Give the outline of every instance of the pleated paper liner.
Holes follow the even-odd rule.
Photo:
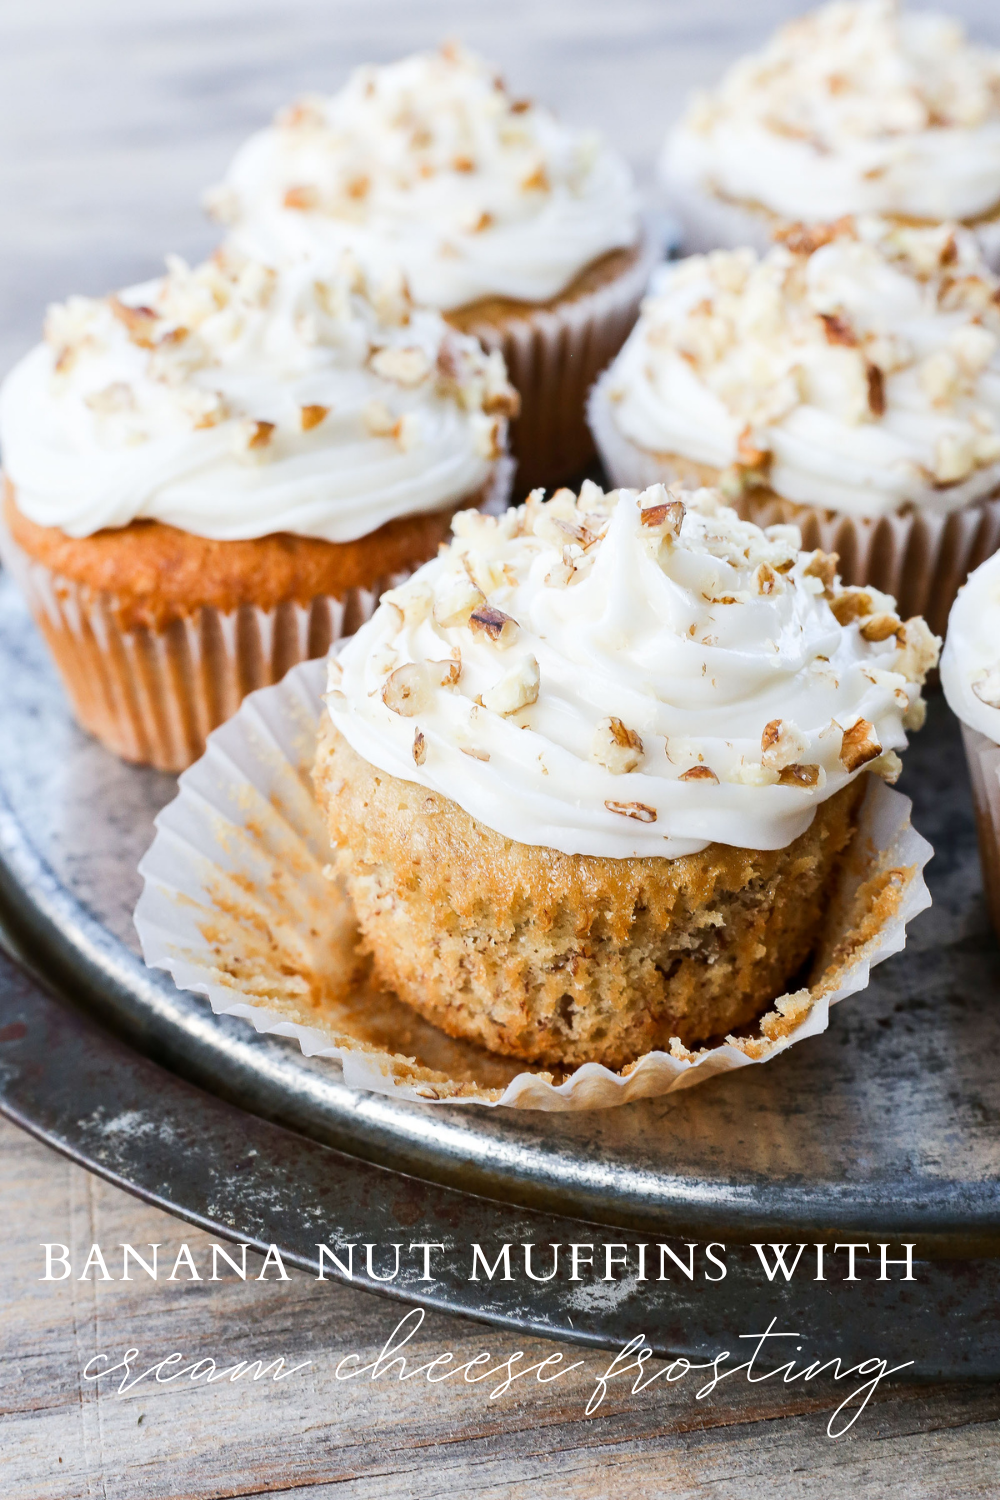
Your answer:
[[[589,1063],[562,1077],[448,1038],[393,996],[372,988],[359,953],[351,906],[328,874],[331,856],[324,819],[314,799],[310,775],[325,683],[325,663],[312,660],[293,669],[282,683],[249,696],[231,721],[211,735],[205,756],[181,777],[178,797],[156,818],[157,836],[139,867],[145,886],[134,916],[147,965],[168,971],[179,988],[205,994],[216,1013],[243,1017],[259,1031],[294,1038],[307,1056],[324,1057],[341,1066],[347,1086],[413,1100],[561,1111],[609,1107],[699,1084],[716,1074],[768,1062],[796,1043],[827,1028],[830,1005],[867,987],[872,967],[904,946],[906,925],[931,902],[921,872],[933,851],[909,824],[910,801],[871,776],[856,837],[842,873],[808,987],[778,998],[755,1028],[710,1047],[647,1053],[619,1073]]]
[[[228,612],[211,607],[200,608],[157,629],[146,627],[121,628],[113,595],[81,585],[58,574],[28,555],[12,538],[0,515],[0,556],[21,589],[58,668],[74,714],[81,726],[122,758],[173,773],[186,768],[203,753],[208,734],[231,716],[248,693],[277,682],[297,663],[325,655],[332,643],[353,633],[372,614],[383,591],[405,580],[408,571],[387,574],[367,587],[350,589],[341,596],[317,596],[304,605],[289,600],[269,609],[247,605]],[[513,464],[502,460],[483,508],[499,514],[509,501]]]
[[[586,420],[587,395],[593,383],[618,352],[635,323],[652,270],[662,257],[659,241],[652,230],[647,230],[634,261],[621,273],[580,296],[494,320],[473,317],[457,319],[463,330],[478,338],[487,350],[501,350],[510,380],[521,396],[521,414],[511,429],[511,449],[518,463],[518,500],[534,485],[551,487],[578,475],[594,455],[594,445]]]
[[[944,635],[951,605],[970,572],[1000,547],[1000,498],[993,496],[942,517],[917,511],[872,519],[798,505],[767,492],[755,496],[752,490],[732,503],[742,516],[762,526],[788,521],[801,527],[804,548],[838,553],[841,579],[849,585],[871,585],[895,597],[901,618],[922,615],[936,635]],[[590,424],[604,465],[614,486],[644,489],[654,483],[675,481],[678,472],[669,457],[641,449],[621,434],[615,423],[603,381],[593,388],[589,404]]]
[[[983,733],[962,722],[962,733],[970,775],[985,896],[995,932],[1000,936],[1000,745]]]

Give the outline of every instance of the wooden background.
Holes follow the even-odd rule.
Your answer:
[[[516,1387],[497,1403],[480,1387],[335,1381],[336,1362],[351,1350],[373,1357],[402,1314],[396,1304],[294,1273],[290,1282],[150,1283],[40,1282],[42,1242],[160,1245],[170,1259],[185,1240],[200,1261],[207,1238],[70,1165],[9,1126],[0,1124],[0,1500],[118,1500],[247,1496],[496,1497],[782,1497],[941,1500],[1000,1495],[1000,1391],[993,1387],[924,1388],[891,1382],[848,1436],[831,1443],[824,1430],[842,1389],[722,1386],[704,1403],[686,1385],[613,1395],[595,1418],[582,1415],[591,1384],[581,1373],[551,1386]],[[339,85],[349,67],[458,35],[499,62],[515,90],[544,97],[569,119],[600,126],[628,154],[647,187],[662,134],[690,86],[706,80],[798,7],[781,0],[493,0],[20,0],[0,3],[0,371],[35,341],[45,303],[75,291],[94,293],[155,273],[168,249],[196,258],[214,239],[198,208],[198,192],[219,176],[238,141],[296,92]],[[151,1362],[175,1351],[225,1362],[280,1355],[312,1364],[282,1383],[140,1386],[126,1399],[80,1378],[88,1358],[103,1351],[116,1359],[131,1345]],[[556,1347],[434,1314],[412,1347],[423,1360],[449,1349],[463,1359],[488,1349],[499,1363],[520,1346],[537,1359]],[[994,0],[967,0],[955,7],[984,35],[1000,43],[1000,16]],[[601,1356],[584,1354],[591,1377]]]

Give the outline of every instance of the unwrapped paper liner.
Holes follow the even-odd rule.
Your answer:
[[[647,225],[635,259],[621,273],[579,296],[557,298],[550,304],[494,318],[467,315],[455,320],[462,330],[476,337],[488,351],[501,350],[509,379],[521,396],[521,413],[511,430],[511,449],[518,463],[518,500],[531,486],[551,486],[576,477],[593,456],[593,443],[586,421],[586,399],[592,383],[617,354],[634,325],[653,269],[662,257],[662,243],[653,228]]]
[[[55,661],[76,718],[81,726],[122,758],[173,773],[186,768],[203,753],[208,733],[229,718],[247,693],[278,682],[293,665],[310,658],[323,657],[332,643],[351,634],[371,616],[383,591],[404,581],[409,571],[390,573],[338,596],[320,595],[304,603],[288,600],[268,609],[248,604],[227,612],[205,605],[156,629],[146,626],[122,627],[113,595],[84,586],[57,573],[27,554],[13,539],[0,511],[0,558],[10,570]],[[499,460],[482,509],[501,514],[509,502],[514,470],[511,459]]]
[[[830,1005],[867,987],[871,967],[904,947],[906,923],[931,903],[922,872],[933,850],[909,824],[910,801],[871,775],[854,844],[833,902],[816,967],[824,966],[812,989],[779,999],[761,1031],[701,1051],[649,1052],[620,1074],[592,1062],[561,1080],[442,1034],[400,1001],[356,979],[355,927],[349,904],[328,873],[330,853],[324,819],[314,799],[310,774],[325,682],[325,663],[312,660],[293,669],[280,684],[251,694],[232,720],[210,736],[205,756],[181,777],[178,797],[157,816],[155,840],[138,867],[145,884],[134,918],[147,965],[167,970],[179,988],[207,995],[216,1013],[247,1018],[259,1031],[295,1038],[305,1054],[339,1060],[347,1086],[414,1101],[482,1104],[557,1111],[604,1108],[693,1086],[717,1074],[770,1060],[796,1042],[827,1029]],[[861,882],[892,870],[897,894],[888,916],[860,938],[846,917]],[[850,930],[854,937],[838,960],[835,951]]]
[[[804,547],[839,554],[838,571],[845,585],[868,585],[893,596],[902,619],[922,615],[935,634],[944,635],[951,606],[970,572],[1000,547],[1000,497],[992,496],[944,516],[918,511],[872,519],[796,504],[769,492],[750,491],[730,502],[744,518],[762,526],[790,522],[800,527]],[[614,486],[641,489],[658,482],[671,483],[675,476],[669,456],[642,449],[623,434],[615,423],[606,376],[593,387],[588,405],[589,422],[603,463]]]
[[[670,210],[681,224],[681,250],[684,255],[707,252],[717,248],[734,249],[750,246],[763,255],[770,248],[775,232],[788,222],[767,209],[736,201],[711,192],[690,177],[663,169],[661,180],[664,194]],[[994,271],[1000,270],[1000,216],[995,212],[979,220],[967,221],[967,226],[976,236],[984,259]],[[879,214],[880,218],[893,219],[892,214]],[[902,220],[908,224],[920,221]]]

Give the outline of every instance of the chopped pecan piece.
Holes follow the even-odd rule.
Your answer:
[[[861,717],[850,729],[844,730],[840,758],[842,764],[848,772],[853,772],[868,762],[877,758],[882,753],[882,746],[871,723]]]
[[[779,784],[809,788],[817,785],[820,778],[820,766],[813,764],[806,764],[794,763],[782,768],[779,777]]]
[[[656,810],[639,802],[625,802],[606,800],[604,805],[608,810],[623,816],[647,823],[654,823],[657,819]]]
[[[427,750],[425,736],[419,728],[415,730],[412,751],[413,761],[419,766],[425,763]]]
[[[868,404],[871,414],[876,417],[884,415],[886,409],[885,386],[884,376],[880,367],[868,360],[866,367]]]
[[[329,413],[329,407],[319,404],[307,404],[300,407],[300,417],[302,430],[307,431],[313,429],[321,423]]]
[[[486,603],[473,609],[469,617],[469,627],[475,634],[484,636],[501,649],[509,647],[517,637],[519,630],[518,622],[501,610]]]
[[[896,616],[888,613],[882,612],[866,617],[860,629],[861,635],[870,642],[879,642],[887,639],[891,636],[901,637],[904,632],[903,624]]]
[[[715,772],[708,766],[703,764],[697,764],[684,771],[677,779],[683,782],[702,781],[718,783],[719,779]]]
[[[848,347],[856,347],[858,342],[856,335],[848,322],[837,314],[820,313],[819,317],[824,326],[824,331],[828,342],[833,345],[840,345]]]

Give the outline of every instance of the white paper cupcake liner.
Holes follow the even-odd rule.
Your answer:
[[[1000,937],[1000,745],[983,733],[960,721],[970,776],[985,894],[994,929]]]
[[[770,494],[760,497],[751,492],[732,503],[742,515],[762,526],[789,521],[801,527],[804,548],[838,553],[840,575],[845,585],[871,585],[895,597],[901,617],[923,616],[935,634],[945,634],[949,610],[969,573],[1000,547],[1000,497],[993,496],[943,516],[916,512],[876,518],[856,517],[789,502]],[[622,434],[615,422],[606,375],[593,386],[588,404],[588,419],[604,466],[614,486],[643,489],[657,482],[671,483],[676,477],[668,456],[642,449]]]
[[[811,987],[780,998],[751,1034],[697,1051],[650,1052],[619,1074],[599,1064],[585,1064],[562,1080],[446,1036],[397,999],[371,988],[359,970],[353,917],[347,899],[324,871],[331,857],[324,820],[313,796],[310,773],[325,684],[325,663],[312,660],[293,669],[281,684],[252,694],[229,722],[210,736],[206,753],[180,780],[178,797],[156,819],[156,838],[139,866],[145,886],[134,916],[146,963],[169,972],[179,988],[207,995],[215,1013],[244,1017],[259,1031],[295,1038],[305,1054],[339,1061],[347,1086],[412,1100],[562,1111],[610,1107],[692,1086],[724,1072],[769,1061],[797,1042],[827,1029],[830,1005],[867,987],[872,966],[904,948],[906,924],[931,903],[922,872],[932,849],[909,825],[910,801],[870,776],[857,836],[836,892]],[[874,925],[870,909],[858,909],[858,886],[876,876],[899,891],[890,915]]]
[[[394,572],[337,596],[320,595],[303,604],[287,600],[270,609],[247,605],[228,612],[203,606],[156,629],[145,626],[122,628],[113,595],[84,587],[31,558],[12,538],[0,511],[0,557],[15,579],[58,667],[75,716],[80,725],[122,758],[173,773],[186,768],[203,753],[209,732],[231,716],[248,693],[279,681],[295,663],[325,655],[332,643],[353,633],[373,613],[382,592],[406,580],[410,571]],[[482,509],[501,514],[509,502],[515,465],[506,456],[497,463]]]
[[[662,258],[661,238],[647,225],[637,258],[624,272],[587,293],[495,322],[485,318],[461,324],[489,350],[499,349],[504,358],[509,378],[521,396],[521,414],[512,427],[511,447],[518,464],[518,498],[536,485],[549,487],[576,476],[594,454],[586,419],[587,394],[594,380],[618,352],[635,323],[653,268]]]

